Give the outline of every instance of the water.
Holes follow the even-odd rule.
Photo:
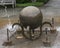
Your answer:
[[[45,5],[48,6],[56,8],[60,8],[60,0],[51,0]]]
[[[43,14],[44,22],[45,20],[51,22],[52,18],[56,19],[55,20],[55,24],[60,26],[59,23],[60,25],[60,20],[59,22],[60,18],[60,0],[51,0],[45,5],[44,5],[42,9],[41,9]]]

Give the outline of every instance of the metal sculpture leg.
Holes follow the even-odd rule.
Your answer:
[[[29,29],[30,33],[29,31],[30,36],[30,40],[34,40],[35,38],[35,36],[34,29]]]
[[[42,26],[46,24],[50,25],[52,28],[52,24],[49,22],[44,22],[43,21]]]
[[[56,28],[54,26],[54,18],[52,18],[52,28],[50,29],[51,33],[56,33]]]
[[[30,41],[32,36],[31,35],[31,29],[29,27],[29,31],[24,31],[24,27],[22,25],[22,34],[26,39],[30,39]]]
[[[31,29],[30,26],[27,32],[27,29],[25,32],[23,25],[18,23],[14,23],[12,26],[13,28],[14,25],[18,25],[22,28],[22,32],[21,32],[23,36],[27,39],[33,40],[37,39],[41,36],[42,32],[42,26],[40,26],[40,30]]]
[[[34,39],[34,29],[32,29],[32,36]]]
[[[16,39],[23,38],[22,34],[21,36],[22,32],[22,24],[18,23],[14,23],[12,26],[12,28],[16,25],[20,26],[21,28],[17,30],[16,31],[15,35]],[[20,31],[20,29],[21,29],[21,30]]]
[[[22,25],[22,35],[27,38],[24,33],[24,29]]]
[[[7,41],[2,44],[2,45],[7,46],[12,46],[12,44],[13,46],[12,41],[10,41],[9,34],[8,30],[9,31],[7,28]]]
[[[22,35],[27,39],[31,40],[35,40],[39,38],[41,36],[42,32],[42,27],[40,27],[40,30],[37,30],[29,28],[29,31],[24,31],[24,28],[22,26]]]
[[[42,26],[40,26],[40,37],[42,33]]]
[[[29,32],[30,40],[32,40],[31,29],[29,27]]]
[[[46,32],[48,32],[48,28],[45,28],[46,35],[45,40],[43,40],[44,47],[45,46],[50,46],[51,44],[51,42],[48,37],[48,33]]]

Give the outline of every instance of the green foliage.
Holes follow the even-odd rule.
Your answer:
[[[44,4],[41,2],[36,2],[32,3],[28,3],[20,4],[16,4],[17,7],[21,7],[30,6],[42,6]]]
[[[16,0],[17,3],[30,3],[32,1],[30,0]],[[45,3],[49,1],[50,0],[37,0],[37,2],[41,2]]]
[[[17,3],[27,3],[31,1],[28,0],[16,0]]]
[[[37,0],[37,2],[41,2],[46,3],[50,0]]]

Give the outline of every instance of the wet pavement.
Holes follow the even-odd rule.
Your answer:
[[[43,33],[42,36],[38,40],[32,41],[26,39],[28,39],[22,38],[22,39],[15,39],[14,35],[13,37],[11,37],[11,40],[12,40],[13,44],[12,46],[4,46],[2,45],[6,41],[6,32],[7,32],[7,28],[9,28],[10,30],[12,30],[9,34],[10,34],[10,37],[12,34],[15,33],[15,30],[14,29],[11,29],[11,25],[9,26],[7,25],[2,28],[0,28],[0,48],[60,48],[60,21],[59,21],[60,20],[60,0],[50,0],[46,5],[41,8],[41,10],[43,14],[43,19],[44,19],[44,21],[50,21],[51,22],[52,17],[55,19],[55,26],[57,30],[57,33],[54,34],[49,33],[49,36],[51,41],[52,40],[51,46],[48,47],[45,47],[43,44],[42,40],[44,40],[44,36],[45,34]],[[10,20],[9,20],[10,22],[12,21],[10,21],[11,19],[10,17],[14,18],[14,17],[16,18],[16,16],[18,17],[19,16],[20,11],[22,8],[15,8],[14,10],[13,8],[9,8],[7,9],[8,11],[6,15],[5,9],[4,8],[0,8],[0,18],[6,18],[7,17],[8,20],[10,18]],[[7,14],[9,14],[7,15]],[[8,16],[10,16],[8,17]],[[12,17],[13,16],[13,17]],[[56,35],[57,34],[57,35]]]

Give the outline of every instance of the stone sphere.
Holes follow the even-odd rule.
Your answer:
[[[38,7],[33,6],[29,6],[24,8],[23,8],[20,13],[20,20],[24,27],[30,26],[31,28],[35,28],[41,25],[42,23],[42,17],[43,19],[42,15],[42,11],[41,13],[40,9],[36,8]]]
[[[33,17],[34,17],[40,13],[40,11],[37,7],[31,6],[27,6],[29,7],[25,7],[20,13],[20,15],[24,16]]]

